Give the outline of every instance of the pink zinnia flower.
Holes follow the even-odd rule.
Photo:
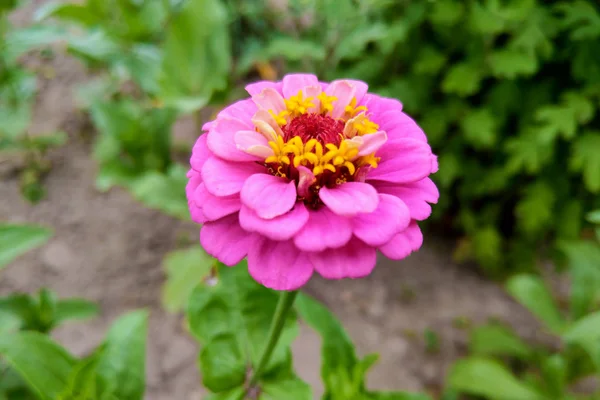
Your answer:
[[[209,133],[199,137],[193,149],[187,194],[192,220],[202,224],[200,240],[205,250],[226,265],[235,265],[247,256],[249,272],[256,281],[275,290],[294,290],[305,284],[315,271],[327,279],[356,278],[369,275],[375,266],[377,249],[390,259],[403,259],[422,246],[423,236],[416,222],[431,215],[431,203],[437,202],[439,194],[429,175],[437,171],[437,157],[433,155],[424,133],[414,121],[403,112],[399,101],[367,93],[367,84],[353,80],[339,80],[328,83],[319,82],[314,75],[290,74],[280,82],[258,82],[245,87],[252,98],[239,101],[222,110],[215,119],[202,128]]]

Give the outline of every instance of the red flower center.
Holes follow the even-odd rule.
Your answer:
[[[342,139],[342,133],[344,129],[344,122],[324,115],[308,113],[299,116],[293,119],[287,124],[282,127],[285,142],[296,136],[300,137],[304,144],[314,138],[324,146],[329,143],[339,145]]]

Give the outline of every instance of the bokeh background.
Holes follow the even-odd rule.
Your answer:
[[[55,235],[45,246],[22,257],[1,272],[0,294],[50,287],[61,296],[80,296],[99,302],[103,315],[88,323],[61,327],[53,334],[76,354],[84,354],[100,342],[110,321],[126,310],[143,307],[152,309],[147,367],[147,399],[202,399],[196,364],[197,345],[185,332],[180,311],[191,288],[206,273],[192,267],[206,259],[197,246],[197,227],[190,223],[184,191],[189,153],[203,126],[224,105],[245,95],[242,88],[249,81],[280,78],[289,71],[315,72],[323,81],[346,77],[367,81],[373,92],[400,99],[407,111],[424,129],[441,165],[434,177],[442,196],[427,224],[424,248],[400,263],[383,260],[368,279],[327,282],[315,277],[305,289],[334,309],[362,353],[379,352],[382,358],[368,378],[371,388],[423,391],[441,397],[454,362],[473,353],[472,329],[493,319],[513,327],[520,337],[551,352],[562,343],[504,290],[505,281],[523,273],[542,277],[565,312],[573,311],[573,293],[585,292],[587,303],[565,318],[578,319],[599,309],[600,256],[589,212],[600,208],[600,6],[596,1],[486,0],[91,0],[66,2],[0,0],[4,11],[0,33],[0,221],[36,223],[53,229]],[[304,326],[294,352],[300,375],[319,388],[319,338]],[[538,366],[532,361],[515,372],[536,374]],[[584,394],[596,387],[593,380],[582,385]]]

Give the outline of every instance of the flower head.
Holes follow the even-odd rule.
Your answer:
[[[365,277],[375,268],[377,250],[392,259],[402,259],[422,246],[423,236],[416,222],[427,218],[431,212],[430,203],[436,203],[440,194],[428,175],[437,171],[437,158],[432,153],[424,133],[414,121],[402,111],[402,104],[396,100],[367,93],[367,85],[361,81],[343,80],[324,83],[311,74],[290,74],[280,82],[258,82],[245,87],[252,98],[239,101],[222,110],[215,119],[202,127],[206,132],[194,146],[186,191],[192,219],[202,224],[200,240],[206,251],[227,265],[234,265],[247,256],[249,273],[264,286],[279,290],[294,290],[305,284],[315,271],[329,279]]]

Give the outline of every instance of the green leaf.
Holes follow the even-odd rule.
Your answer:
[[[561,2],[555,7],[562,12],[564,16],[562,22],[562,26],[571,28],[570,38],[574,40],[596,39],[600,34],[600,15],[593,3],[581,0],[577,0],[572,2]]]
[[[44,335],[36,332],[20,332],[0,335],[0,354],[19,374],[27,383],[30,388],[43,400],[55,400],[67,384],[70,372],[75,365],[75,359],[63,348]]]
[[[556,199],[555,191],[552,186],[544,182],[536,182],[531,184],[526,188],[524,196],[515,207],[515,215],[517,218],[517,223],[520,228],[526,235],[535,236],[551,226],[554,214],[554,206]]]
[[[462,18],[464,11],[464,5],[462,2],[454,0],[438,0],[433,3],[433,8],[429,16],[430,21],[436,25],[447,26],[451,26],[457,24]]]
[[[238,387],[228,391],[215,394],[210,394],[205,397],[205,400],[244,400],[246,394],[246,390],[242,387]]]
[[[13,61],[22,55],[41,47],[47,46],[62,40],[68,40],[70,37],[68,32],[62,27],[43,25],[33,25],[25,28],[13,30],[8,33],[6,38],[5,49],[7,59]]]
[[[600,338],[600,311],[589,314],[589,315],[575,322],[572,326],[567,329],[563,335],[564,341],[576,343],[582,343],[594,341]]]
[[[326,56],[326,52],[324,47],[321,43],[288,37],[276,37],[269,41],[261,52],[263,54],[255,61],[267,61],[279,57],[292,61],[301,61],[305,59],[310,59],[320,61],[324,60]]]
[[[45,243],[52,235],[52,231],[46,228],[34,225],[21,225],[0,223],[0,269],[5,266],[19,256]]]
[[[472,111],[461,120],[461,125],[466,141],[476,148],[487,149],[494,147],[497,140],[497,121],[491,111],[486,108]]]
[[[489,356],[502,356],[506,355],[515,357],[526,360],[531,357],[532,351],[527,344],[520,339],[513,331],[505,327],[497,325],[484,325],[476,328],[471,332],[470,341],[470,351],[476,355]]]
[[[478,228],[472,238],[473,244],[473,254],[476,260],[484,265],[494,268],[501,264],[503,253],[503,240],[501,235],[495,227],[488,226],[479,228]]]
[[[586,133],[576,139],[572,149],[571,168],[577,171],[582,171],[584,182],[588,190],[594,193],[600,193],[600,132],[595,131]]]
[[[55,18],[77,23],[85,26],[102,25],[103,19],[102,20],[103,15],[94,12],[93,8],[85,5],[62,2],[48,2],[39,7],[35,12],[34,17],[35,21],[41,21],[48,18]]]
[[[294,377],[289,379],[274,381],[276,382],[265,382],[262,388],[262,393],[260,398],[266,400],[309,400],[313,399],[312,390],[309,385],[298,378]]]
[[[565,326],[565,322],[544,282],[538,277],[532,275],[522,274],[513,277],[509,279],[506,285],[507,291],[514,297],[546,326],[552,333],[560,334],[563,330]]]
[[[425,394],[416,393],[398,392],[373,392],[368,395],[365,400],[432,400],[432,398]]]
[[[456,362],[452,367],[447,382],[451,388],[459,391],[474,395],[483,396],[492,400],[543,400],[545,398],[533,388],[518,380],[502,365],[495,361],[482,358],[469,358]]]
[[[247,367],[243,352],[239,342],[233,334],[222,334],[211,339],[208,343],[204,345],[200,354],[200,369],[202,376],[203,385],[210,390],[214,392],[220,392],[234,388],[243,384],[247,374]]]
[[[598,210],[597,210],[590,212],[586,215],[586,219],[590,222],[594,224],[600,224],[600,209]]]
[[[79,362],[72,370],[69,376],[68,382],[61,395],[57,397],[57,400],[86,399],[90,399],[91,400],[99,398],[98,394],[97,363],[98,359],[95,355]]]
[[[163,262],[163,266],[166,272],[167,278],[162,290],[162,301],[165,308],[171,312],[177,312],[187,304],[188,299],[196,286],[202,282],[205,277],[209,274],[212,267],[215,263],[214,259],[207,255],[200,246],[195,246],[186,249],[173,251],[167,254]]]
[[[474,94],[479,90],[481,82],[483,78],[482,69],[479,65],[470,64],[466,62],[462,62],[453,65],[447,73],[442,83],[442,90],[448,94],[456,94],[462,97],[466,97]]]
[[[181,99],[203,99],[197,102],[197,107],[207,103],[215,91],[225,89],[231,67],[231,53],[226,11],[221,2],[214,0],[189,0],[184,5],[182,10],[170,22],[164,47],[164,54],[161,79],[162,97],[166,104],[171,104]]]
[[[367,46],[371,43],[380,41],[384,39],[388,38],[389,27],[382,23],[374,23],[358,27],[342,38],[335,47],[333,56],[335,60],[354,60],[362,57]],[[323,57],[319,59],[325,60],[326,50],[322,44],[317,44],[320,51],[317,53]]]
[[[546,382],[548,395],[552,398],[565,398],[565,388],[567,384],[568,373],[569,366],[565,359],[559,354],[554,354],[543,360],[542,367],[542,373],[544,377],[545,384]]]
[[[22,324],[21,318],[13,313],[7,310],[3,310],[3,306],[0,302],[0,335],[12,332],[15,332],[19,330]]]
[[[185,193],[185,187],[187,183],[186,171],[180,164],[173,164],[165,175],[157,172],[149,172],[134,181],[130,188],[134,197],[148,207],[153,209],[157,209],[169,215],[185,220],[189,219],[189,212],[187,200]]]
[[[592,102],[588,98],[577,93],[569,92],[563,95],[561,104],[545,106],[537,110],[535,116],[537,121],[545,126],[544,132],[547,132],[548,140],[554,140],[559,134],[566,139],[573,139],[577,132],[578,126],[588,123],[593,117],[595,113],[595,108]]]
[[[511,49],[503,49],[492,52],[489,57],[489,65],[492,73],[496,78],[514,79],[520,76],[528,76],[532,75],[537,71],[539,67],[537,59],[533,54]]]
[[[148,313],[144,311],[135,311],[122,316],[112,325],[100,350],[97,369],[99,374],[110,386],[110,393],[119,399],[142,400],[145,389],[145,362],[146,340],[148,325]]]
[[[519,136],[507,139],[504,146],[509,156],[506,166],[507,171],[514,173],[523,170],[529,174],[536,174],[546,165],[552,161],[553,151],[553,143],[545,139],[543,132],[535,128],[528,128],[522,132]]]
[[[98,315],[99,309],[95,303],[84,299],[74,298],[69,299],[59,300],[56,306],[54,317],[54,324],[57,325],[64,321],[73,319],[82,320],[92,318]]]
[[[270,326],[279,296],[279,292],[272,291],[257,283],[249,275],[244,261],[234,268],[219,267],[217,278],[197,285],[188,302],[187,313],[191,333],[205,346],[210,346],[212,341],[219,337],[234,337],[241,352],[241,362],[245,366],[256,366],[266,343]],[[265,371],[268,375],[269,371],[285,369],[285,365],[289,364],[289,348],[298,331],[295,314],[290,312],[270,362]],[[218,363],[218,360],[211,360],[206,356],[200,360],[204,363]],[[220,390],[232,389],[236,386],[232,383],[228,388],[220,387]],[[219,356],[210,352],[210,356]],[[235,354],[232,349],[228,354]]]
[[[4,141],[17,139],[20,135],[24,134],[29,126],[31,119],[31,111],[37,84],[35,76],[23,70],[18,69],[14,70],[9,69],[3,74],[7,76],[0,76],[2,80],[0,87],[0,119],[3,123],[0,127],[0,148],[4,147]]]

